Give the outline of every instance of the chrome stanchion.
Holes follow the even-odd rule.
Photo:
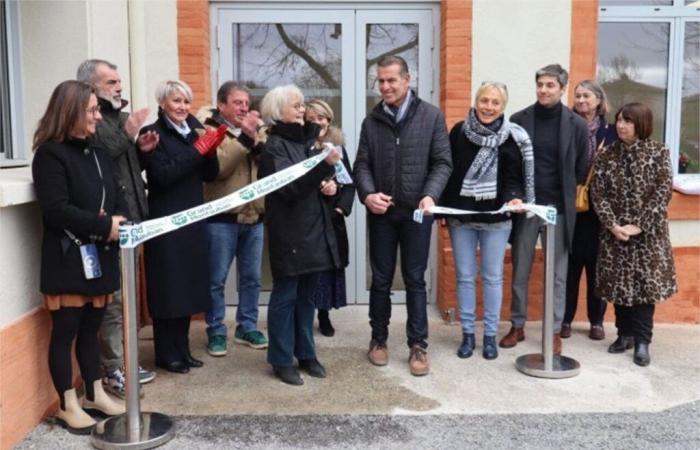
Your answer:
[[[518,370],[525,374],[536,377],[553,379],[575,377],[580,371],[580,364],[573,358],[553,354],[554,291],[555,243],[555,224],[547,223],[545,227],[545,260],[544,282],[545,280],[542,338],[542,353],[530,354],[523,355],[517,358],[515,363]]]
[[[173,437],[173,422],[171,418],[163,414],[152,412],[140,412],[140,387],[138,369],[138,345],[136,303],[136,277],[135,248],[121,248],[121,264],[124,338],[126,374],[126,414],[112,417],[97,424],[92,432],[91,441],[96,448],[108,450],[124,449],[137,450],[154,448],[167,442]]]

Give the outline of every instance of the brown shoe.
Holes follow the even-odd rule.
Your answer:
[[[524,329],[521,327],[514,327],[513,325],[507,335],[503,337],[499,343],[500,348],[511,348],[516,346],[518,342],[525,340]]]
[[[562,349],[562,343],[560,333],[554,333],[553,338],[553,354],[556,355],[561,355]]]
[[[560,336],[565,339],[571,337],[572,331],[571,326],[572,325],[567,323],[563,323],[561,329]]]
[[[605,338],[605,334],[604,329],[602,325],[591,325],[591,327],[589,333],[589,338],[593,340],[602,340]]]
[[[387,347],[385,343],[381,343],[373,339],[370,343],[368,354],[368,358],[371,363],[376,366],[384,366],[388,364],[388,351]]]
[[[410,371],[413,376],[422,376],[427,375],[430,371],[430,367],[428,362],[427,353],[425,349],[418,345],[414,345],[410,350],[409,363]]]

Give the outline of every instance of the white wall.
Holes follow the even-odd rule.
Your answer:
[[[472,66],[472,96],[482,81],[499,81],[507,84],[510,97],[506,112],[507,116],[535,102],[535,82],[534,75],[537,69],[552,63],[559,63],[569,71],[571,28],[571,2],[563,0],[474,0],[473,5]]]

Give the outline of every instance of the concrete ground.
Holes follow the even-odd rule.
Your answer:
[[[304,387],[286,386],[273,377],[264,352],[230,342],[228,356],[216,359],[206,354],[204,324],[194,321],[191,334],[192,353],[206,364],[184,376],[159,371],[155,382],[144,386],[143,410],[168,414],[177,420],[175,438],[162,448],[175,449],[256,448],[553,448],[698,449],[700,440],[700,327],[685,325],[656,325],[651,349],[652,363],[648,368],[637,367],[632,361],[632,351],[616,356],[605,351],[616,335],[612,324],[606,324],[607,339],[601,342],[587,339],[587,323],[575,323],[573,337],[564,341],[563,354],[574,358],[581,363],[581,373],[574,378],[554,380],[529,377],[517,371],[513,363],[518,355],[540,352],[540,322],[529,323],[526,329],[526,340],[513,349],[501,349],[498,359],[489,362],[481,357],[480,327],[477,331],[477,349],[474,356],[463,361],[454,354],[461,338],[460,326],[444,324],[431,305],[429,358],[433,368],[429,376],[417,378],[409,375],[405,342],[405,307],[396,305],[389,338],[390,362],[386,367],[374,367],[365,359],[369,335],[367,305],[349,307],[330,313],[337,333],[332,339],[316,334],[317,354],[330,375],[323,380],[306,377]],[[89,438],[73,436],[49,423],[40,425],[17,448],[89,448]],[[141,332],[140,358],[143,365],[153,368],[153,350],[148,327]],[[499,334],[507,332],[509,324],[503,322]]]

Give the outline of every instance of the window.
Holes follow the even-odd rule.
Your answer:
[[[5,0],[0,0],[0,167],[26,165],[24,158],[25,154],[22,121],[18,107],[21,103],[21,88],[19,83],[18,68],[18,50],[17,39],[19,35],[17,24],[17,2],[9,2]]]
[[[653,138],[665,142],[670,148],[674,167],[678,175],[700,173],[700,147],[699,126],[700,81],[697,74],[700,70],[700,0],[600,0],[598,44],[598,76],[611,102],[610,122],[618,108],[627,102],[638,101],[649,105],[654,115],[654,129]]]

